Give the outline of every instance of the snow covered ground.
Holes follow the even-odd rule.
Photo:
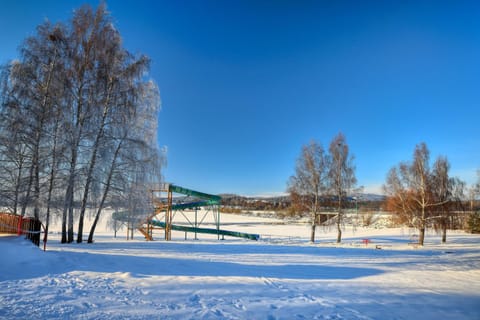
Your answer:
[[[94,244],[59,244],[57,235],[51,236],[46,253],[19,237],[0,237],[0,319],[424,319],[480,319],[480,236],[450,231],[447,245],[440,245],[438,235],[428,234],[426,247],[416,248],[409,244],[413,231],[406,229],[390,229],[346,228],[343,245],[334,245],[335,232],[319,229],[317,233],[319,241],[314,244],[308,243],[309,227],[304,224],[285,225],[274,219],[222,214],[223,229],[261,234],[259,242],[233,238],[222,240],[199,234],[199,240],[194,240],[192,235],[185,241],[183,233],[173,233],[174,241],[166,242],[162,240],[145,242],[137,232],[134,240],[125,240],[123,231],[114,239],[111,232],[101,231]],[[366,246],[362,239],[368,239],[372,242]]]

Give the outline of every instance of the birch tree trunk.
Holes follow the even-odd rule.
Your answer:
[[[98,208],[96,213],[94,221],[91,227],[88,239],[88,243],[92,243],[95,230],[106,201],[108,195],[110,190],[111,184],[115,169],[118,156],[122,147],[123,139],[119,141],[119,142],[115,150],[113,158],[110,167],[101,200]]]
[[[77,243],[81,243],[83,241],[83,237],[84,217],[87,205],[88,198],[90,187],[93,177],[94,170],[96,163],[98,150],[100,146],[100,142],[103,137],[106,121],[109,109],[109,105],[110,101],[109,96],[112,92],[109,92],[105,104],[103,113],[101,123],[96,136],[90,160],[86,179],[84,188],[84,192],[82,200],[79,218],[79,223],[78,232]]]

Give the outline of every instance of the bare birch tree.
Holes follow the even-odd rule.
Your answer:
[[[21,215],[25,215],[29,205],[33,206],[33,215],[39,219],[41,203],[45,201],[41,192],[42,176],[46,160],[51,155],[45,146],[47,139],[47,129],[53,118],[52,113],[56,105],[55,100],[62,87],[61,82],[58,81],[59,66],[59,56],[56,41],[60,36],[61,32],[59,25],[52,26],[48,21],[38,27],[36,35],[27,38],[22,46],[20,59],[10,64],[7,82],[8,90],[2,93],[3,120],[2,127],[12,129],[15,134],[3,142],[10,141],[11,145],[6,151],[9,157],[13,156],[17,158],[9,164],[17,162],[16,186],[14,191],[14,212],[17,212],[18,199],[23,198],[21,206]]]
[[[337,215],[336,219],[337,231],[337,243],[341,243],[342,233],[342,226],[344,215],[344,211],[343,209],[345,200],[349,193],[356,184],[355,169],[353,162],[354,158],[349,153],[349,147],[343,134],[339,133],[331,142],[329,148],[329,152],[331,158],[328,175],[328,181],[331,192],[335,197],[337,208]]]
[[[22,115],[23,110],[18,107],[19,104],[15,96],[14,87],[14,81],[11,77],[11,72],[13,67],[16,62],[13,62],[6,66],[2,67],[0,75],[1,77],[1,90],[0,94],[1,98],[0,123],[0,176],[1,204],[14,214],[18,214],[22,202],[23,186],[23,182],[28,164],[29,155],[27,145],[22,143],[24,134],[23,127],[21,123]]]
[[[433,196],[431,192],[431,177],[429,163],[429,152],[425,143],[421,143],[415,147],[412,163],[402,163],[398,166],[398,170],[392,168],[390,171],[385,188],[384,188],[391,201],[396,200],[396,207],[403,210],[396,211],[419,231],[418,244],[424,245],[425,232],[427,224],[427,216],[428,212],[427,208],[433,204]]]
[[[433,207],[433,217],[432,217],[435,227],[441,230],[442,234],[442,243],[446,243],[448,227],[453,225],[452,220],[456,211],[462,207],[461,203],[464,196],[465,183],[458,178],[449,176],[450,164],[446,157],[439,156],[433,165],[432,176],[432,192],[438,205],[438,206]]]
[[[96,88],[99,84],[96,77],[98,63],[97,54],[103,45],[101,32],[104,30],[104,26],[109,23],[106,18],[106,10],[105,5],[101,4],[94,13],[90,6],[85,5],[74,12],[66,54],[69,60],[67,72],[69,76],[68,87],[70,94],[67,100],[66,110],[68,111],[67,143],[70,147],[67,184],[64,203],[62,225],[62,242],[73,242],[74,203],[76,186],[79,182],[79,160],[88,165],[88,160],[83,159],[91,152],[89,147],[92,143],[88,142],[92,122],[96,120],[93,117],[93,100],[97,92]]]
[[[59,71],[57,66],[60,59],[58,49],[57,42],[62,36],[59,26],[53,27],[48,22],[37,27],[37,36],[29,37],[26,41],[22,51],[22,63],[17,64],[14,71],[24,75],[17,77],[17,82],[26,87],[30,86],[30,90],[17,90],[23,93],[23,100],[26,104],[26,108],[28,111],[28,118],[30,121],[29,132],[32,156],[31,159],[29,183],[27,187],[27,198],[33,187],[32,203],[33,201],[33,213],[35,218],[39,218],[41,196],[40,187],[41,179],[40,175],[43,170],[43,163],[42,159],[46,158],[47,154],[41,154],[49,121],[54,119],[53,114],[55,102],[54,100],[57,93],[62,87],[59,81],[59,77],[54,74]]]
[[[316,219],[320,211],[320,199],[326,190],[326,179],[328,171],[328,158],[321,144],[315,141],[311,141],[310,144],[303,146],[301,153],[297,161],[295,171],[295,175],[291,176],[288,185],[288,190],[291,196],[292,201],[302,210],[306,210],[310,213],[311,219],[311,232],[310,241],[314,243],[315,239]]]
[[[157,123],[156,118],[160,105],[157,86],[153,82],[139,83],[136,92],[136,97],[122,102],[128,105],[132,104],[129,108],[125,107],[120,109],[118,114],[115,118],[116,126],[110,126],[106,133],[109,140],[109,145],[115,147],[108,152],[111,156],[110,163],[105,168],[101,183],[102,195],[89,235],[88,242],[92,242],[96,226],[107,199],[111,194],[111,190],[115,188],[116,197],[126,194],[131,194],[132,190],[129,186],[133,183],[144,197],[149,195],[151,185],[161,180],[160,172],[163,162],[163,154],[159,153],[156,140]],[[148,204],[147,199],[143,198],[136,202]],[[130,179],[131,175],[135,175],[135,179]]]
[[[442,230],[442,243],[446,242],[447,229],[448,225],[449,211],[448,209],[449,201],[452,195],[452,182],[449,176],[450,165],[448,161],[445,157],[438,157],[433,166],[432,175],[432,186],[434,195],[436,198],[436,200],[442,203],[438,208],[437,212],[438,216],[436,220],[440,226]]]
[[[136,106],[143,101],[139,96],[144,74],[147,70],[149,65],[149,59],[144,56],[134,57],[121,47],[121,39],[119,33],[113,27],[111,23],[102,23],[102,27],[99,33],[101,37],[98,41],[105,43],[95,51],[97,69],[96,73],[97,93],[92,97],[93,101],[86,101],[93,105],[92,109],[93,117],[96,121],[90,127],[92,131],[90,151],[90,158],[87,166],[80,210],[77,242],[82,242],[84,218],[91,185],[99,154],[103,146],[108,144],[107,127],[113,124],[128,128],[132,119],[139,116],[136,112],[141,110]],[[127,114],[127,123],[116,121],[115,117],[125,118],[124,114]],[[124,145],[121,140],[117,145],[118,149]]]
[[[458,180],[449,178],[448,173],[450,166],[447,159],[443,157],[439,157],[435,163],[433,171],[430,168],[430,153],[425,143],[420,143],[415,148],[413,155],[413,161],[410,163],[401,162],[397,168],[392,168],[388,174],[386,183],[384,189],[387,195],[390,208],[400,215],[404,221],[418,229],[419,233],[418,242],[419,245],[424,245],[425,235],[426,229],[430,221],[438,220],[442,226],[443,232],[442,239],[446,240],[446,228],[450,212],[447,205],[463,192],[462,183]],[[438,216],[438,210],[444,211]]]

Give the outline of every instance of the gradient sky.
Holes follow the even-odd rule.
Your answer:
[[[439,154],[447,156],[451,164],[451,173],[471,184],[476,180],[476,170],[480,168],[480,1],[245,1],[140,1],[107,1],[108,8],[129,52],[147,54],[152,60],[150,76],[159,84],[163,108],[159,115],[158,139],[160,146],[167,148],[168,165],[164,170],[166,181],[210,193],[271,194],[285,192],[288,179],[294,172],[295,162],[303,145],[316,138],[326,149],[337,132],[343,132],[355,157],[357,184],[377,193],[389,169],[401,161],[411,160],[415,144],[426,142],[431,152],[432,163]],[[86,1],[6,1],[0,0],[0,64],[19,56],[17,49],[25,37],[34,33],[35,27],[47,18],[53,22],[69,20],[73,10]],[[98,1],[87,1],[95,7]]]

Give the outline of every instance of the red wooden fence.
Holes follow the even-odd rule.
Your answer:
[[[0,233],[16,234],[19,235],[25,234],[27,238],[31,240],[35,244],[39,247],[40,241],[40,237],[42,224],[40,220],[30,217],[24,217],[17,215],[6,213],[0,213]]]

